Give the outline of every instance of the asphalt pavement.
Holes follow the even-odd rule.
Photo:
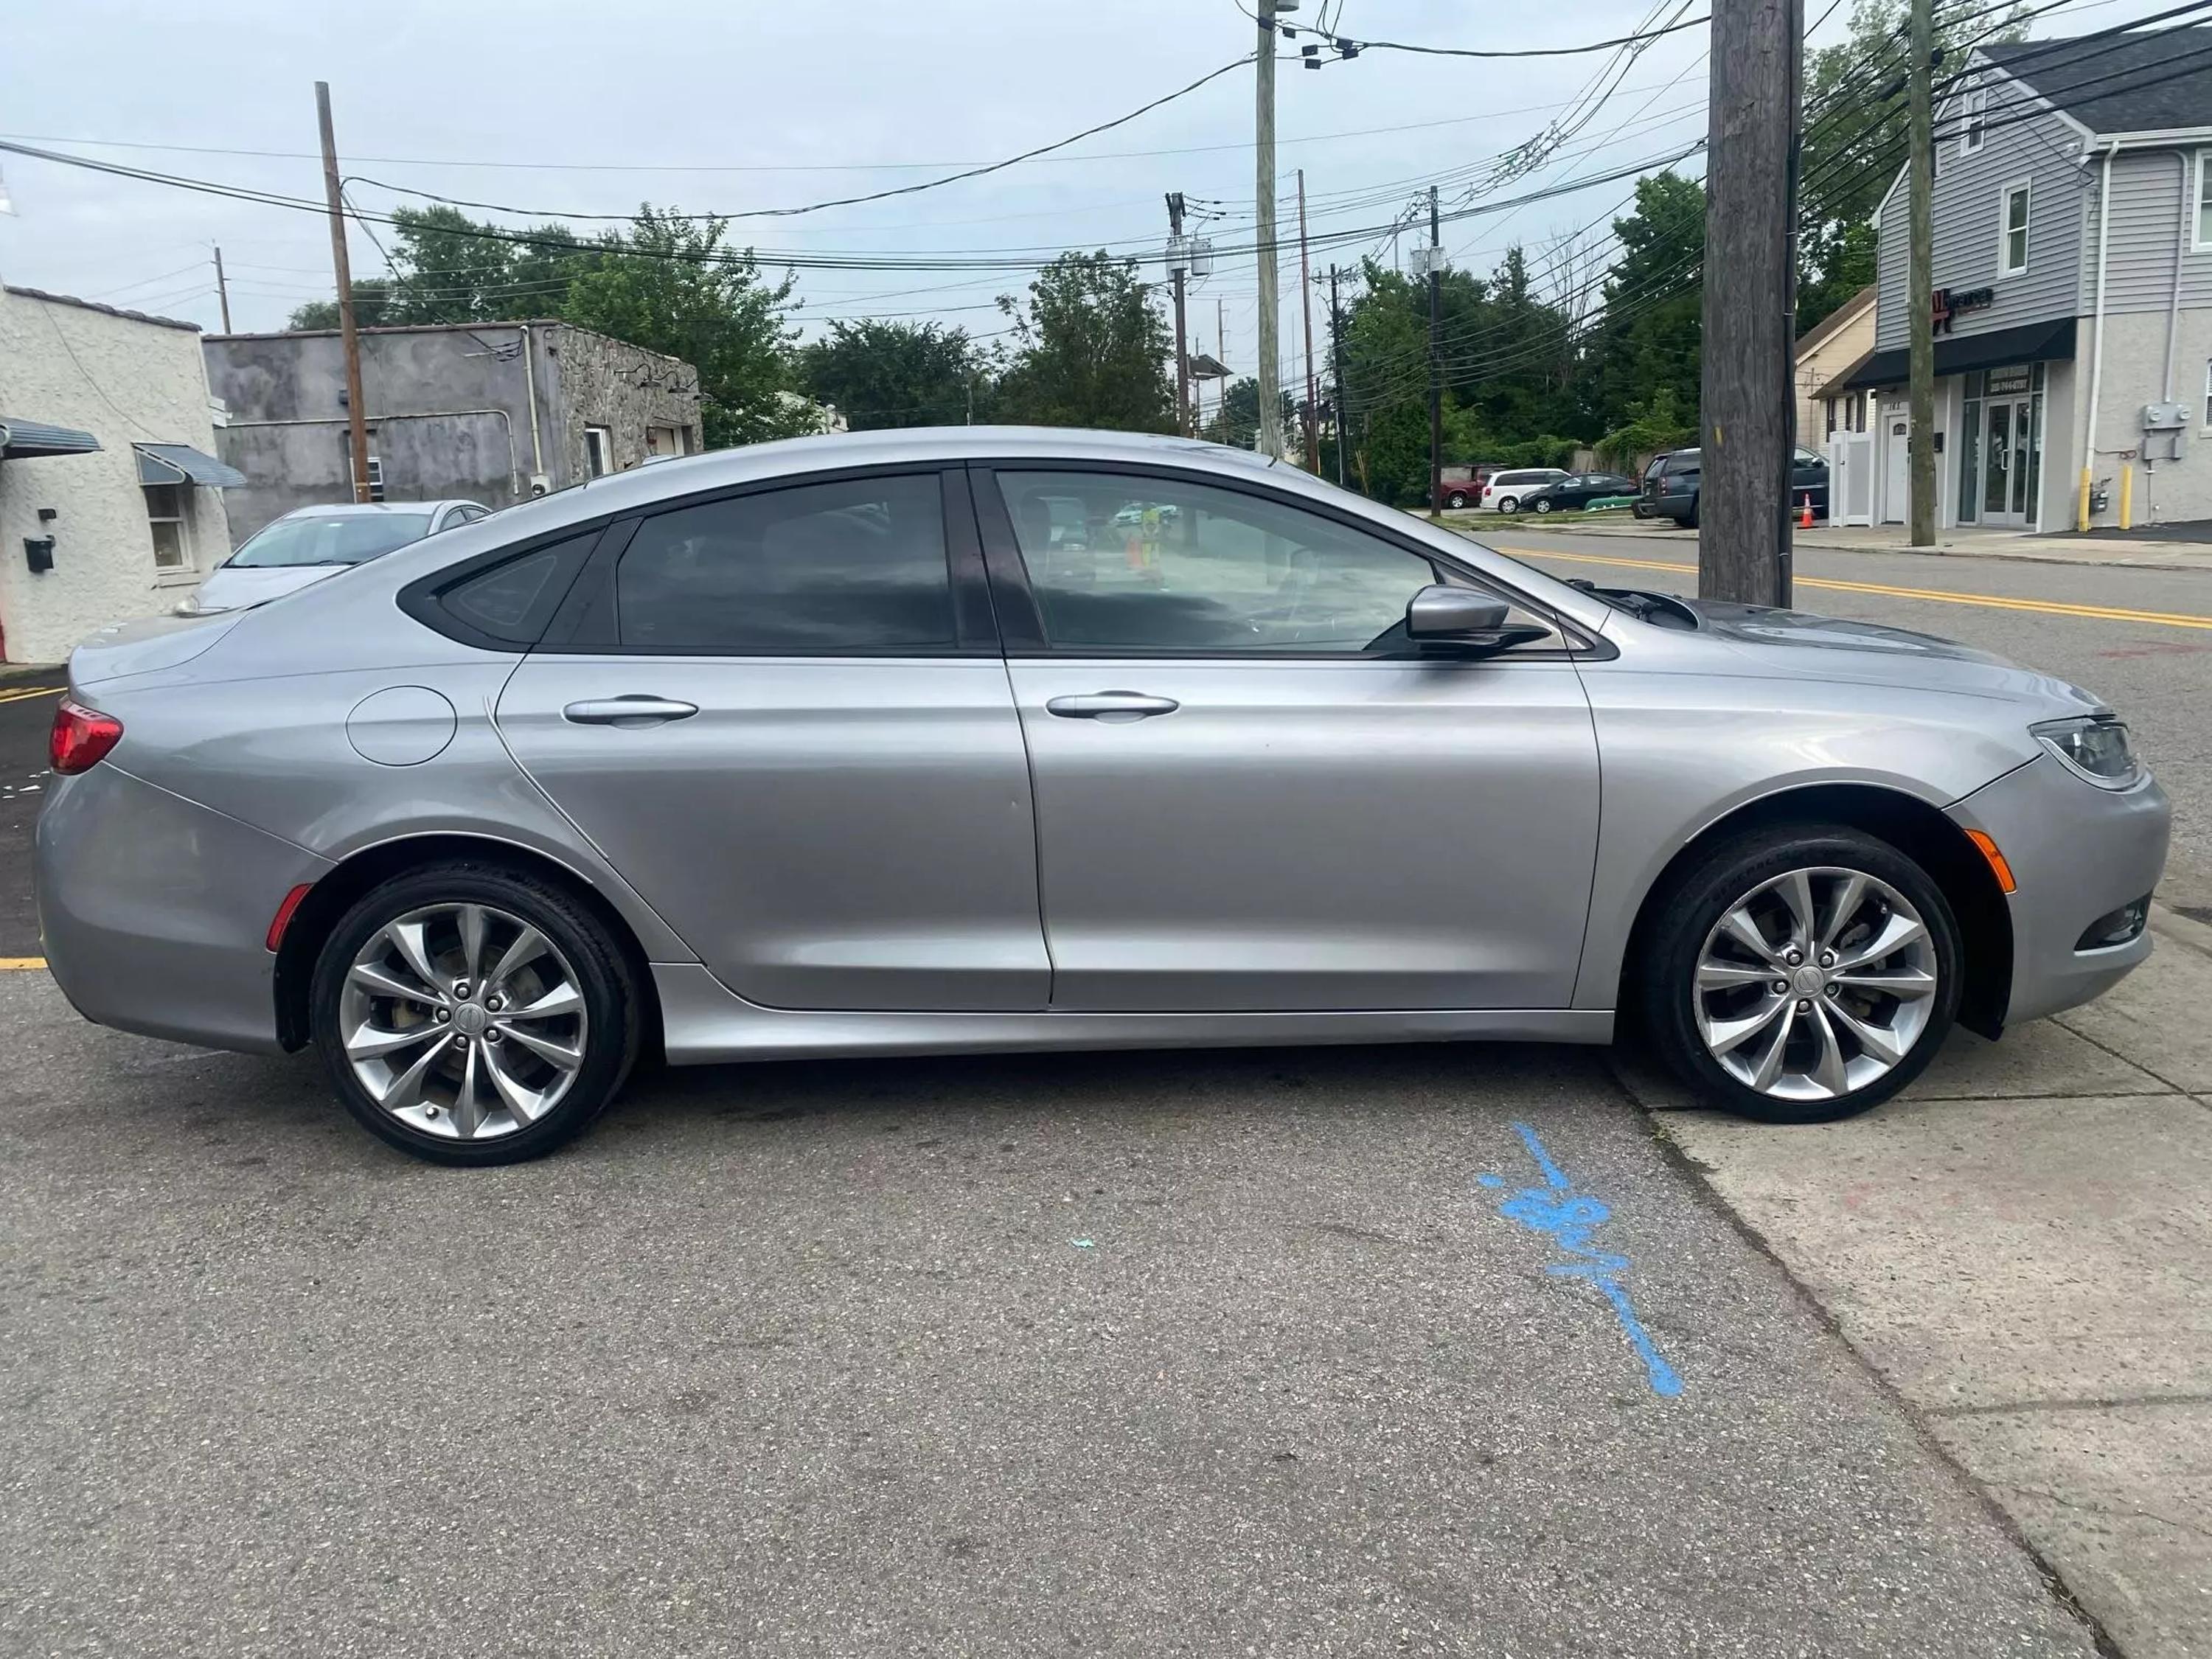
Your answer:
[[[0,1252],[9,1334],[0,1372],[0,1648],[70,1654],[1243,1654],[2089,1656],[2094,1640],[2002,1521],[1667,1149],[1593,1052],[1492,1046],[779,1065],[658,1075],[571,1152],[520,1168],[457,1173],[403,1160],[340,1115],[312,1064],[210,1054],[99,1031],[74,1018],[43,975],[0,975],[10,1083],[0,1094]]]
[[[60,669],[0,672],[0,960],[33,957],[40,954],[29,866],[31,838],[46,780],[46,739],[64,678]]]

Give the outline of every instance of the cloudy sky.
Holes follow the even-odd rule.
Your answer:
[[[394,186],[522,210],[501,222],[629,211],[640,201],[735,214],[886,189],[1012,155],[1125,113],[1250,52],[1255,29],[1236,0],[811,0],[535,1],[526,7],[465,0],[380,0],[373,6],[256,0],[151,7],[113,0],[9,0],[0,31],[0,135],[164,172],[320,201],[313,82],[329,80],[350,200],[370,213],[415,200]],[[1440,175],[1446,213],[1443,240],[1455,264],[1485,271],[1516,241],[1539,260],[1563,234],[1608,223],[1632,188],[1617,179],[1513,208],[1510,200],[1677,151],[1705,132],[1705,30],[1698,26],[1652,42],[1637,57],[1604,53],[1498,63],[1377,51],[1315,71],[1280,67],[1279,184],[1288,231],[1302,167],[1316,236],[1358,234],[1316,253],[1319,266],[1393,254],[1389,227],[1416,191]],[[1224,250],[1251,241],[1253,72],[1249,66],[1071,149],[972,180],[860,206],[738,222],[733,234],[772,264],[779,254],[972,255],[995,268],[951,271],[802,270],[803,320],[862,314],[933,315],[986,335],[1004,326],[991,301],[1029,280],[1020,264],[1073,246],[1158,257],[1167,190],[1182,190]],[[0,155],[14,216],[0,216],[0,278],[217,325],[210,245],[222,246],[238,329],[278,328],[295,305],[330,293],[328,230],[320,216]],[[1329,0],[1330,26],[1350,36],[1459,46],[1552,46],[1598,40],[1705,9],[1701,0],[1580,0],[1552,7],[1407,0]],[[1248,373],[1253,362],[1255,267],[1251,255],[1223,257],[1192,295],[1194,341]],[[2079,33],[2155,9],[2149,0],[2092,0],[2053,15],[2037,32]],[[1582,123],[1534,172],[1496,186],[1497,158],[1564,120]],[[359,227],[350,239],[356,276],[382,268],[379,251]],[[1285,270],[1286,352],[1297,336],[1295,259]],[[1840,38],[1848,0],[1814,35]]]

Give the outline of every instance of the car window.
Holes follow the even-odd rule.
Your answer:
[[[430,514],[373,512],[356,514],[319,514],[279,519],[248,539],[225,562],[232,568],[272,568],[361,563],[421,538],[429,532]]]
[[[1439,580],[1430,561],[1346,526],[1274,500],[1181,480],[1107,474],[1000,471],[999,483],[1049,642],[1060,647],[1218,653],[1340,652],[1402,647],[1403,640],[1382,638],[1401,623],[1413,594]],[[1071,506],[1081,509],[1081,530],[1068,529]]]
[[[662,651],[760,654],[943,650],[954,645],[955,629],[939,481],[933,475],[876,477],[793,487],[678,509],[645,520],[621,558],[615,583],[620,642]]]
[[[599,539],[600,531],[594,529],[581,535],[510,559],[442,590],[436,602],[454,619],[495,640],[526,646],[536,643],[581,564]]]

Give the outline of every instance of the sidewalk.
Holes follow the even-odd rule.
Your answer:
[[[2156,955],[2106,999],[1987,1043],[1961,1032],[1906,1096],[1863,1117],[1822,1127],[1777,1129],[1684,1108],[1679,1089],[1632,1067],[1624,1080],[1745,1231],[1774,1255],[1920,1422],[1926,1435],[1968,1472],[2130,1659],[2178,1659],[2212,1653],[2212,929],[2160,910]]]
[[[1793,532],[1796,548],[1990,558],[2052,563],[2212,571],[2212,543],[2049,535],[2000,530],[1954,529],[1940,532],[1934,548],[1913,548],[1901,526],[1832,526],[1823,524]],[[1680,529],[1668,520],[1636,520],[1626,514],[1456,513],[1443,515],[1446,526],[1473,536],[1528,532],[1580,536],[1680,538],[1686,552],[1694,552],[1695,532]]]

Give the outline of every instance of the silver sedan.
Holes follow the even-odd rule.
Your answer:
[[[2098,995],[2144,957],[2169,811],[2110,708],[2065,683],[1939,639],[1811,616],[1571,585],[1282,466],[1179,440],[981,428],[805,439],[671,462],[526,503],[257,608],[106,633],[73,656],[38,842],[40,917],[53,975],[88,1018],[130,1030],[242,1051],[318,1048],[346,1109],[395,1147],[457,1164],[542,1154],[590,1123],[647,1049],[681,1063],[855,1054],[1492,1038],[1604,1043],[1632,1023],[1710,1102],[1772,1121],[1828,1120],[1882,1101],[1925,1066],[1954,1020],[1988,1035]]]

